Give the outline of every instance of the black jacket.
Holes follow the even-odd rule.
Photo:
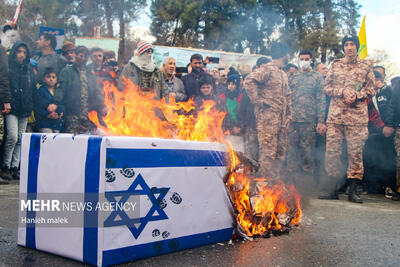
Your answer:
[[[0,103],[10,103],[11,99],[11,95],[9,85],[8,65],[8,61],[5,49],[0,45]]]
[[[50,113],[47,109],[50,104],[54,103],[54,98],[45,84],[44,84],[34,93],[34,106],[35,120],[36,118],[35,124],[36,128],[40,129],[41,128],[49,128],[55,130],[61,130],[61,119],[51,119],[47,117]],[[58,108],[57,113],[59,114],[64,111],[60,108]]]
[[[392,96],[390,100],[390,111],[389,109],[391,115],[388,120],[392,126],[397,127],[395,126],[399,126],[400,122],[400,83],[398,83],[392,90]]]
[[[28,45],[20,41],[19,41],[14,44],[11,50],[8,60],[9,70],[9,76],[11,96],[11,109],[10,113],[19,117],[28,117],[31,115],[33,107],[33,95],[35,88],[34,79],[34,75],[30,63],[30,55]],[[26,59],[20,64],[16,59],[16,51],[20,46],[24,46],[27,50]]]
[[[194,98],[200,95],[200,87],[199,82],[198,82],[200,78],[202,73],[201,73],[197,75],[193,73],[191,73],[182,77],[182,81],[184,85],[184,87],[187,97],[187,99]]]
[[[393,117],[392,113],[393,113],[391,104],[390,103],[392,96],[392,90],[390,86],[385,86],[379,90],[378,91],[376,95],[376,99],[379,111],[380,116],[385,125],[393,125]]]
[[[65,115],[79,115],[81,111],[81,92],[82,84],[80,78],[79,72],[75,65],[67,66],[61,71],[59,79],[60,86],[55,89],[54,102],[59,105],[61,109],[65,111]],[[88,72],[87,71],[88,85],[88,93],[89,111],[94,110],[99,113],[104,106],[104,98],[98,86],[96,77]]]

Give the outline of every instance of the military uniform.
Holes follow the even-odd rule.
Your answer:
[[[374,84],[374,77],[371,62],[362,60],[357,57],[355,60],[351,61],[345,58],[333,62],[325,80],[324,90],[327,95],[332,97],[330,104],[327,122],[327,128],[326,161],[325,165],[328,176],[337,177],[341,176],[340,167],[342,164],[340,159],[342,148],[343,139],[345,138],[347,142],[348,163],[347,174],[347,178],[352,179],[356,178],[362,180],[364,171],[363,166],[362,152],[365,142],[368,136],[368,109],[366,101],[367,98],[375,95]],[[356,96],[355,102],[351,104],[346,104],[343,94],[344,90],[351,90],[355,92]]]
[[[291,90],[292,116],[292,121],[289,128],[288,137],[288,148],[286,161],[287,171],[290,173],[298,172],[300,169],[307,173],[312,174],[315,169],[314,149],[316,141],[316,123],[324,123],[325,115],[325,95],[323,91],[323,78],[319,73],[313,71],[309,72],[301,72],[294,74],[289,77],[289,85]]]
[[[257,127],[259,146],[259,153],[260,173],[265,177],[273,179],[280,179],[280,173],[286,152],[287,138],[287,130],[289,125],[291,113],[290,102],[290,93],[286,74],[273,62],[263,65],[247,76],[244,85],[248,95],[255,106],[255,114],[257,123]]]

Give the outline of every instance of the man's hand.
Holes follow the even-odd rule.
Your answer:
[[[50,104],[47,109],[49,113],[50,112],[51,113],[56,111],[58,107],[58,106],[54,104]]]
[[[4,102],[3,107],[2,113],[4,114],[8,114],[10,112],[11,108],[11,107],[10,103],[5,103]]]
[[[356,98],[356,93],[354,91],[346,89],[346,91],[345,89],[343,93],[344,99],[346,104],[351,104],[355,102]]]
[[[326,125],[322,123],[318,123],[316,128],[316,132],[320,135],[322,136],[325,135],[327,129]]]
[[[58,119],[59,117],[57,113],[55,112],[51,112],[48,116],[48,118],[53,119]]]
[[[394,128],[393,127],[389,127],[385,126],[385,128],[384,126],[382,132],[385,137],[389,137],[393,134],[394,130]]]
[[[240,135],[241,131],[241,128],[236,126],[235,125],[232,129],[232,133],[235,135]]]

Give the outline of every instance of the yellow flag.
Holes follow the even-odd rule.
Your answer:
[[[364,16],[362,24],[360,29],[359,36],[360,45],[359,49],[358,54],[361,59],[365,59],[367,56],[367,42],[366,37],[365,20],[365,16]]]

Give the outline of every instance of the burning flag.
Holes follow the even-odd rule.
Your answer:
[[[125,79],[126,89],[120,92],[116,86],[108,82],[104,85],[105,104],[110,112],[100,122],[95,111],[89,112],[89,118],[103,131],[108,135],[166,138],[194,141],[225,142],[222,124],[225,114],[214,107],[214,101],[205,102],[199,110],[193,101],[175,103],[173,99],[168,103],[164,100],[155,100],[155,94],[141,91],[139,87],[132,83],[129,79]],[[288,187],[281,181],[270,181],[266,178],[251,179],[251,161],[246,161],[244,157],[240,159],[229,145],[230,167],[224,180],[236,217],[240,234],[245,237],[258,236],[268,236],[272,233],[286,232],[291,226],[300,224],[302,211],[300,204],[300,196],[292,185]]]

